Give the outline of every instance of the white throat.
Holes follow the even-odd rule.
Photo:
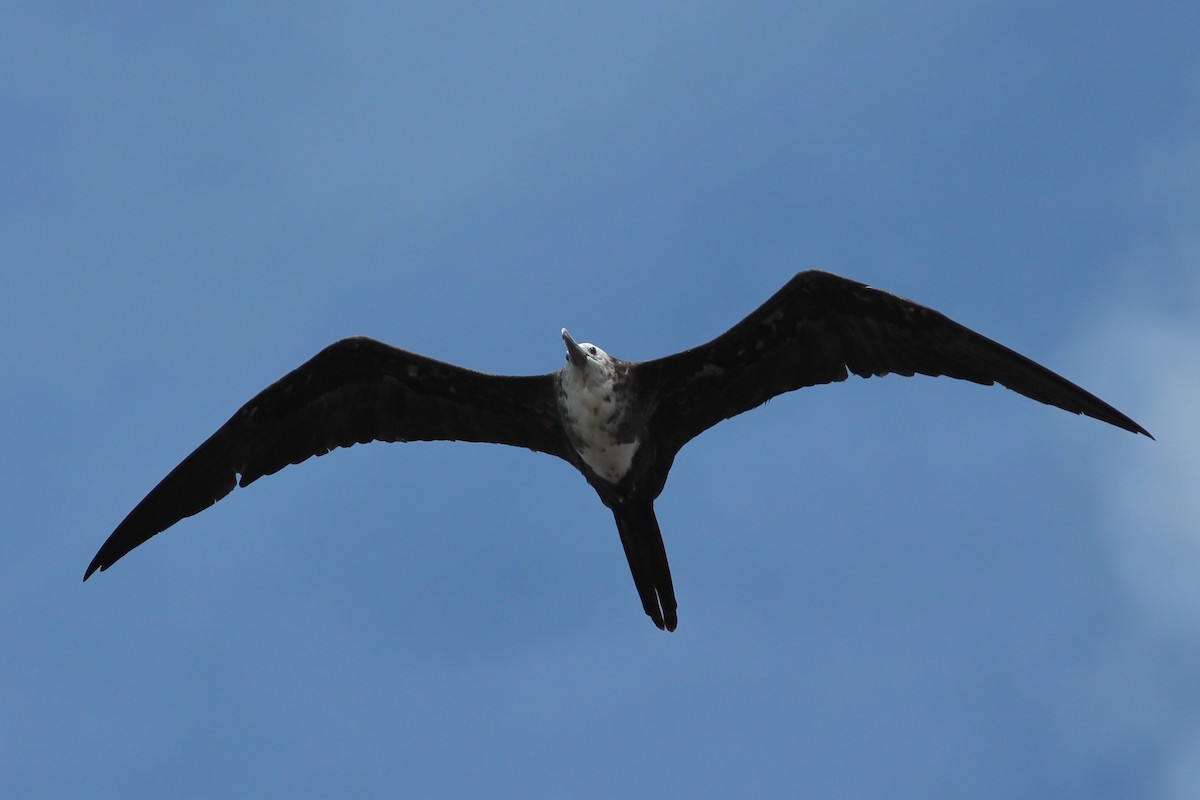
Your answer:
[[[614,361],[601,349],[589,343],[584,343],[579,346],[588,357],[582,365],[576,365],[569,359],[559,374],[559,403],[565,427],[572,444],[583,460],[598,476],[611,483],[618,483],[630,470],[639,442],[636,437],[624,442],[619,440],[619,432],[627,410],[620,393]]]

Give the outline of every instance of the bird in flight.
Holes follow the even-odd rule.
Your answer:
[[[644,363],[618,360],[591,343],[578,343],[563,329],[567,360],[561,370],[538,376],[494,376],[438,361],[361,336],[337,341],[251,399],[159,483],[114,530],[88,566],[83,579],[109,567],[143,542],[265,475],[354,443],[448,440],[507,444],[557,456],[577,468],[612,512],[642,606],[657,628],[672,631],[677,627],[677,606],[667,556],[654,509],[676,455],[687,442],[717,423],[754,408],[783,393],[815,385],[888,374],[946,376],[988,385],[996,383],[1035,400],[1153,438],[1143,427],[1092,394],[1020,354],[912,301],[824,271],[803,271],[736,326],[706,344]]]

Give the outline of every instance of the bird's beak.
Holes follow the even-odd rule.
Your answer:
[[[587,355],[571,336],[564,327],[561,331],[562,337],[567,347],[569,360],[575,367],[583,367],[587,361]]]

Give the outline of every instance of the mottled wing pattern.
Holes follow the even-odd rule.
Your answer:
[[[85,579],[98,569],[104,570],[141,543],[186,517],[208,508],[239,485],[244,486],[285,467],[354,443],[450,440],[507,444],[568,458],[568,445],[558,423],[553,375],[506,377],[488,375],[416,355],[364,337],[337,341],[255,397],[171,472],[132,511],[105,542],[85,572]]]
[[[808,386],[845,380],[851,372],[864,378],[886,374],[948,376],[987,385],[998,383],[1032,399],[1150,436],[1144,428],[1097,397],[1020,354],[957,323],[938,312],[898,296],[829,273],[803,271],[739,324],[707,344],[642,365],[640,376],[659,397],[653,421],[676,448],[714,424],[755,407],[780,394]]]

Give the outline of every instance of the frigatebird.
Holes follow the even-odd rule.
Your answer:
[[[643,609],[658,628],[673,631],[677,625],[677,605],[665,549],[654,508],[678,451],[691,439],[712,426],[791,390],[846,380],[850,373],[866,378],[885,374],[947,376],[986,385],[998,383],[1027,397],[1152,438],[1146,429],[1087,391],[1020,354],[912,301],[824,271],[803,271],[736,326],[706,344],[645,363],[618,360],[591,343],[578,343],[563,329],[567,361],[559,371],[537,376],[494,376],[438,361],[361,336],[337,341],[250,400],[158,484],[115,529],[88,566],[83,579],[108,567],[151,537],[265,475],[354,443],[450,440],[507,444],[557,456],[576,467],[612,512]]]

